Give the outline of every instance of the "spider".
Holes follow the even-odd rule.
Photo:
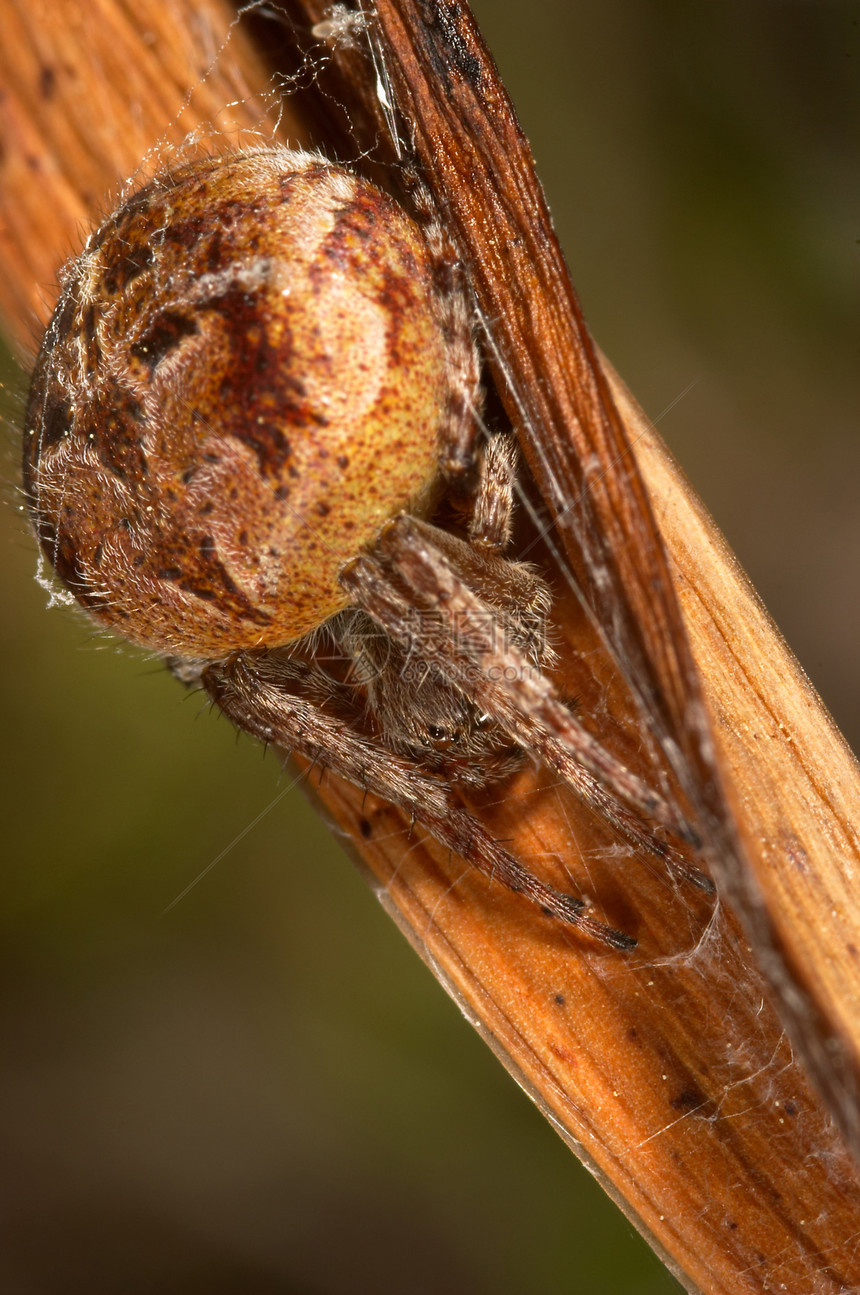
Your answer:
[[[181,680],[199,683],[236,726],[281,749],[291,749],[404,810],[447,848],[568,924],[617,949],[630,949],[636,941],[590,917],[582,899],[559,892],[532,874],[467,809],[460,793],[503,780],[533,755],[552,768],[625,839],[705,891],[712,885],[657,829],[693,840],[668,803],[591,737],[550,680],[550,591],[535,568],[507,557],[517,468],[513,438],[500,433],[479,444],[480,363],[460,267],[419,184],[411,186],[412,214],[375,186],[314,154],[264,148],[199,159],[158,176],[126,200],[98,229],[63,275],[61,295],[35,367],[25,428],[24,484],[38,538],[57,576],[96,620],[164,656]],[[443,496],[453,500],[462,522],[442,528],[429,521]]]

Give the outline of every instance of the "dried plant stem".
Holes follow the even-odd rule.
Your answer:
[[[746,932],[726,904],[711,918],[708,899],[677,888],[626,852],[545,770],[524,770],[498,803],[475,806],[488,830],[557,886],[571,874],[641,946],[628,957],[586,946],[416,833],[395,810],[329,777],[317,793],[393,916],[503,1061],[689,1286],[727,1295],[758,1291],[839,1292],[860,1288],[860,1182],[825,1104],[799,1067],[781,1024],[771,973],[784,997],[802,990],[799,1020],[808,1022],[815,1073],[848,1137],[856,1128],[855,1077],[860,1048],[860,932],[846,881],[858,861],[858,775],[856,766],[691,491],[617,379],[599,370],[588,342],[575,362],[599,409],[610,391],[630,440],[667,548],[650,554],[675,585],[729,791],[766,905],[762,956],[751,956]],[[58,266],[85,226],[142,161],[204,125],[210,147],[259,127],[270,98],[267,63],[242,25],[233,32],[208,78],[201,82],[236,13],[227,4],[102,3],[90,22],[78,4],[57,4],[46,24],[22,1],[2,0],[0,133],[5,145],[0,176],[0,307],[14,341],[26,352],[36,318],[44,321]],[[604,717],[613,753],[641,773],[636,710],[576,600],[561,593],[557,608],[572,690]],[[447,68],[470,68],[487,104],[507,110],[477,46],[462,5],[380,4],[395,81],[403,95],[434,71],[411,38],[429,12],[435,38],[450,41]],[[374,130],[373,83],[356,51],[346,51],[333,68],[343,78],[359,78],[351,121]],[[679,648],[666,703],[667,732],[685,716],[685,648]],[[657,621],[641,632],[641,655],[650,662],[674,623]],[[305,37],[325,6],[295,3]],[[552,558],[535,540],[533,557]],[[427,135],[440,156],[446,141]],[[661,611],[675,604],[663,589]]]
[[[857,1067],[860,1056],[860,959],[857,954],[858,908],[853,880],[860,857],[860,771],[856,760],[706,510],[623,383],[604,361],[672,561],[672,576],[696,658],[722,761],[735,791],[755,867],[755,873],[781,954],[819,1019],[805,1032],[805,1047],[818,1053],[812,1060],[815,1072],[856,1146],[858,1113]]]

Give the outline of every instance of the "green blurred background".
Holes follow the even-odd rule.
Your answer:
[[[3,867],[0,876],[0,1288],[9,1295],[127,1292],[516,1295],[657,1295],[679,1289],[486,1050],[411,951],[295,789],[273,804],[287,783],[275,761],[213,717],[150,661],[95,635],[78,614],[45,610],[46,594],[34,583],[35,550],[18,510],[16,426],[25,379],[19,372],[7,408],[2,629]],[[673,0],[479,0],[475,7],[529,134],[592,330],[651,415],[676,451],[846,735],[860,741],[860,697],[855,681],[860,605],[860,441],[858,437],[860,13],[857,3]],[[161,911],[242,832],[242,839],[167,915]]]

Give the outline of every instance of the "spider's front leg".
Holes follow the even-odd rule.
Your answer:
[[[444,607],[416,603],[404,607],[394,636],[367,612],[353,608],[329,623],[351,663],[351,675],[365,690],[368,716],[386,746],[457,786],[478,787],[499,780],[521,767],[526,758],[521,746],[478,705],[462,679],[453,680],[438,664],[428,646],[435,639],[449,639],[453,633]],[[452,560],[459,562],[474,590],[485,591],[493,606],[492,618],[500,639],[513,644],[534,666],[547,666],[554,657],[545,633],[551,601],[548,587],[530,566],[505,560],[499,555],[509,542],[517,448],[511,436],[492,436],[480,456],[478,479],[472,502],[468,544],[441,530],[433,530],[438,546],[450,549]]]
[[[583,900],[563,894],[534,876],[490,836],[480,822],[465,808],[451,788],[418,766],[358,732],[354,720],[335,715],[312,695],[332,694],[328,680],[315,666],[299,661],[284,651],[272,650],[233,654],[229,659],[206,666],[200,680],[217,707],[240,728],[265,742],[299,754],[401,809],[448,849],[491,878],[495,878],[511,890],[522,893],[549,914],[616,949],[628,950],[636,946],[636,940],[587,916]]]
[[[473,503],[469,531],[469,541],[475,549],[499,555],[504,552],[511,538],[514,484],[516,479],[517,453],[516,443],[512,435],[499,434],[489,438],[484,447],[480,462],[479,480]]]
[[[350,564],[340,579],[354,601],[375,617],[396,641],[415,631],[416,609],[445,615],[449,631],[427,638],[418,649],[456,687],[461,689],[523,747],[558,772],[587,804],[631,844],[661,858],[672,871],[707,893],[713,893],[712,881],[652,829],[651,822],[666,828],[680,839],[696,844],[695,832],[679,818],[672,806],[589,734],[559,698],[550,679],[537,668],[534,654],[525,654],[509,634],[497,591],[492,602],[481,596],[481,568],[476,562],[474,548],[427,524],[402,515],[385,529],[373,551]],[[507,582],[524,578],[518,565],[497,560]]]

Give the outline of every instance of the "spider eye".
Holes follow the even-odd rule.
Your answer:
[[[34,372],[25,435],[25,488],[44,552],[68,588],[103,623],[152,648],[186,657],[211,658],[254,646],[278,646],[306,634],[347,603],[337,576],[347,561],[398,511],[425,513],[434,500],[439,451],[437,432],[447,416],[448,360],[428,247],[418,225],[386,193],[316,155],[271,148],[189,162],[141,188],[94,233],[67,275]]]
[[[426,730],[428,741],[438,748],[448,749],[454,746],[460,740],[462,731],[460,728],[448,728],[436,725],[428,724]]]

